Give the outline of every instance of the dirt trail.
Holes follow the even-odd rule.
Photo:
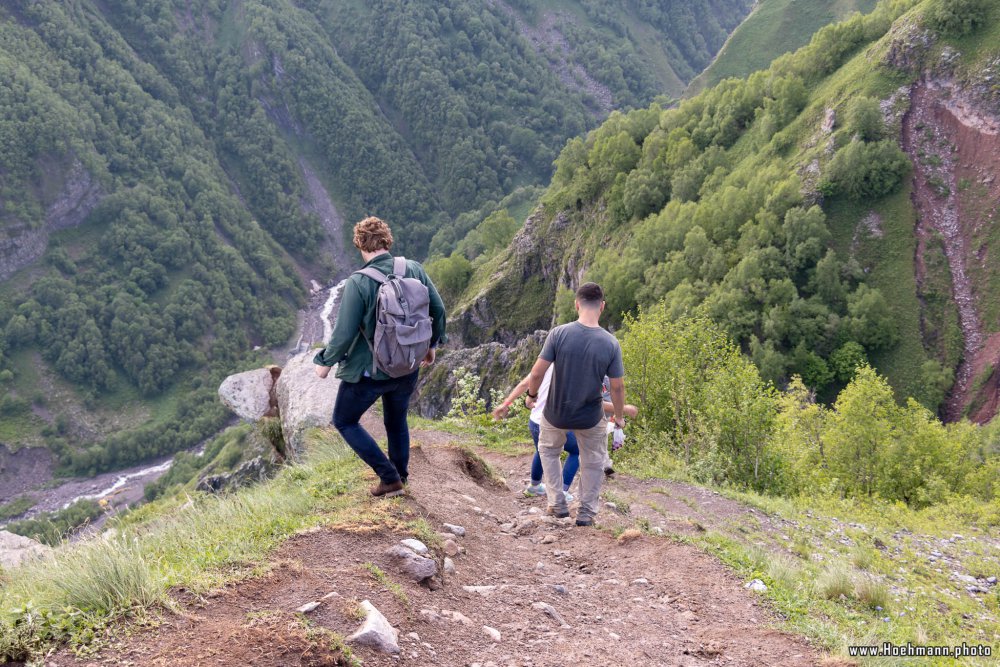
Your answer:
[[[534,666],[571,664],[622,665],[632,663],[667,665],[803,666],[821,664],[822,655],[801,638],[775,630],[776,615],[722,565],[693,546],[647,534],[622,545],[608,530],[584,529],[543,516],[544,500],[522,498],[519,474],[527,470],[528,459],[487,454],[494,467],[511,476],[508,487],[477,474],[462,451],[447,444],[454,436],[427,432],[414,434],[422,446],[413,450],[408,496],[384,503],[401,519],[422,517],[440,531],[444,522],[465,526],[467,535],[457,540],[465,551],[454,558],[457,573],[444,575],[435,590],[402,578],[383,553],[407,534],[361,523],[314,531],[291,538],[275,556],[276,567],[267,576],[233,585],[205,600],[179,593],[183,613],[167,616],[158,628],[133,635],[113,650],[83,661],[61,654],[47,665],[334,665],[337,657],[313,642],[295,621],[294,609],[331,592],[337,593],[308,615],[312,623],[346,636],[359,625],[348,613],[357,600],[369,599],[399,631],[400,657],[391,657],[360,648],[354,652],[366,665],[501,665]],[[664,485],[622,478],[610,486],[634,499],[642,497],[658,508],[651,521],[672,533],[698,529],[697,524],[728,520],[754,511],[706,490],[686,489],[686,495],[664,492]],[[374,562],[402,586],[406,599],[382,587],[362,566]],[[606,508],[598,519],[604,528],[632,525],[634,518]],[[531,605],[548,602],[566,622],[562,624]],[[471,624],[462,624],[440,616],[445,609],[461,612]],[[496,642],[483,630],[485,624],[502,633]],[[481,593],[462,586],[495,586]]]

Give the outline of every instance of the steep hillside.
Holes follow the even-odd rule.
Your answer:
[[[744,81],[728,80],[668,111],[656,107],[612,116],[601,128],[566,145],[543,203],[510,245],[472,275],[456,319],[466,345],[492,340],[510,343],[571,313],[569,290],[586,278],[602,281],[608,292],[610,326],[621,325],[620,315],[665,300],[670,313],[703,312],[722,324],[757,364],[765,378],[781,383],[795,373],[826,399],[846,383],[858,361],[867,357],[889,376],[900,396],[914,396],[933,409],[942,405],[958,376],[946,413],[955,418],[970,408],[978,420],[988,419],[996,402],[994,333],[1000,329],[993,286],[998,270],[989,260],[996,195],[996,122],[1000,116],[995,81],[1000,73],[1000,6],[963,0],[882,3],[874,13],[822,29],[805,48]]]
[[[743,78],[755,71],[767,68],[775,58],[804,46],[819,29],[831,23],[845,19],[854,12],[868,13],[876,6],[876,0],[839,0],[832,2],[825,0],[761,0],[747,19],[734,31],[716,58],[688,87],[688,94],[695,94],[729,77]]]
[[[339,0],[198,0],[12,1],[0,6],[0,123],[0,445],[47,445],[64,472],[93,473],[193,445],[216,431],[226,419],[208,396],[226,371],[289,340],[310,279],[326,286],[348,268],[343,222],[373,212],[393,222],[401,251],[422,258],[432,242],[447,254],[499,199],[531,199],[530,185],[547,181],[558,145],[597,124],[611,108],[645,105],[661,93],[679,94],[749,11],[751,0],[715,0],[692,9],[683,3],[569,1],[356,3]]]

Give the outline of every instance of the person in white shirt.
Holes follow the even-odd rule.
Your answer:
[[[530,484],[524,492],[526,496],[541,496],[546,494],[543,478],[543,471],[538,449],[540,426],[553,373],[554,364],[545,373],[536,400],[529,417],[529,429],[535,445],[535,453],[532,463]],[[579,449],[575,434],[568,432],[564,449],[569,454],[563,467],[563,491],[567,493],[567,503],[572,502],[573,497],[568,491],[579,467]],[[511,404],[527,391],[529,378],[525,377],[492,413],[495,419],[506,418]]]

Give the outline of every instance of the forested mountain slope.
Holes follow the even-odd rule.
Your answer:
[[[755,71],[767,68],[775,58],[804,46],[819,29],[831,23],[845,19],[854,12],[868,13],[876,6],[876,0],[762,0],[756,4],[752,13],[732,34],[716,58],[689,86],[688,94],[694,94],[729,77],[743,78]]]
[[[913,396],[953,418],[966,414],[982,421],[996,413],[997,295],[998,264],[992,259],[998,196],[997,130],[1000,113],[1000,5],[976,0],[895,1],[881,3],[874,13],[822,29],[806,47],[745,80],[728,80],[668,111],[655,106],[612,117],[584,139],[571,140],[558,159],[555,177],[540,206],[508,248],[483,261],[465,289],[456,324],[467,345],[493,340],[510,343],[572,315],[571,289],[587,278],[603,282],[608,292],[608,325],[620,326],[621,314],[665,301],[669,314],[703,313],[723,325],[757,364],[765,378],[781,384],[796,373],[823,398],[833,397],[861,359],[868,358],[891,379],[899,396]]]
[[[478,210],[511,193],[527,202],[533,191],[517,189],[548,180],[553,159],[567,139],[597,125],[612,108],[643,106],[660,94],[679,95],[751,9],[751,0],[713,0],[697,4],[632,0],[349,2],[345,0],[74,0],[13,0],[0,5],[0,442],[14,447],[45,443],[56,452],[64,470],[84,473],[133,462],[193,444],[220,427],[225,418],[210,396],[217,381],[242,361],[290,339],[309,278],[327,283],[347,269],[342,222],[377,213],[395,225],[400,250],[423,258],[431,244],[447,254],[477,221]]]

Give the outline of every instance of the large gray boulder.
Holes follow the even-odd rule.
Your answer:
[[[346,643],[369,647],[383,653],[396,654],[401,653],[398,641],[398,632],[380,612],[367,600],[363,600],[360,605],[366,615],[363,625],[354,633],[346,639]]]
[[[222,403],[242,419],[253,422],[267,416],[276,416],[277,411],[274,396],[274,384],[283,369],[273,366],[239,373],[227,377],[221,384],[218,391]]]
[[[7,569],[15,568],[30,559],[44,557],[52,551],[50,547],[29,538],[6,531],[0,529],[0,567]]]
[[[290,456],[295,460],[300,459],[303,449],[305,432],[312,428],[330,426],[340,381],[333,377],[333,370],[325,380],[316,376],[313,360],[316,351],[308,351],[291,357],[283,369],[275,385],[275,394],[285,442]]]

